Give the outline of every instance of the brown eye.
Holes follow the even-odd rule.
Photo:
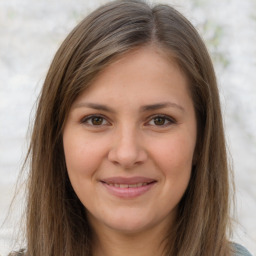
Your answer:
[[[103,118],[101,117],[92,117],[91,120],[92,125],[102,125],[103,123]]]
[[[165,115],[157,115],[153,116],[147,124],[147,125],[154,126],[165,127],[175,124],[176,122],[172,117]]]
[[[82,123],[90,126],[102,126],[109,125],[109,123],[104,117],[96,115],[92,115],[90,116],[89,116],[85,118],[81,121]]]
[[[158,116],[160,117],[155,117],[153,120],[155,125],[159,125],[157,126],[161,125],[160,126],[165,124],[166,120],[166,118],[162,117]]]

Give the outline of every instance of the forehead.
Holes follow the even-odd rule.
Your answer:
[[[148,46],[146,47],[141,47],[124,54],[120,56],[113,61],[96,76],[88,89],[86,89],[85,94],[88,94],[92,91],[96,92],[96,88],[98,93],[107,93],[116,94],[122,90],[124,91],[135,86],[138,90],[141,88],[147,89],[147,93],[151,90],[160,91],[160,85],[168,84],[170,85],[175,84],[181,84],[181,83],[187,87],[187,78],[181,70],[178,65],[171,56],[161,49],[156,47]]]
[[[175,62],[163,55],[163,52],[156,48],[148,47],[143,47],[127,53],[118,58],[103,70],[95,79],[88,89],[83,92],[77,99],[74,104],[76,106],[86,103],[102,105],[107,105],[113,109],[117,108],[136,109],[141,109],[142,106],[169,102],[181,106],[185,109],[191,107],[191,99],[187,87],[187,79],[186,77]]]

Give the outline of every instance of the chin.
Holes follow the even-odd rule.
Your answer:
[[[132,213],[124,215],[116,216],[116,219],[112,216],[111,220],[106,222],[105,224],[110,228],[119,232],[126,234],[133,234],[142,232],[147,230],[151,228],[156,225],[157,225],[158,221],[151,216],[147,216],[137,213],[134,217]]]
[[[88,214],[89,223],[90,222],[94,229],[101,229],[105,227],[106,228],[119,233],[128,234],[133,234],[137,233],[142,232],[147,229],[154,225],[154,221],[148,216],[146,216],[142,214],[137,213],[137,214],[133,213],[119,214],[113,214],[113,212],[110,214],[106,214],[103,216],[99,216],[99,218],[96,218],[90,214]]]
[[[145,223],[144,223],[133,221],[130,220],[125,223],[116,223],[112,225],[108,225],[109,228],[123,234],[131,235],[133,234],[142,232],[147,230],[150,226]]]

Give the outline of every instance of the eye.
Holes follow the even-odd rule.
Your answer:
[[[100,126],[109,125],[109,123],[103,116],[97,115],[91,115],[82,119],[81,123],[92,126]]]
[[[163,127],[171,125],[175,123],[175,120],[172,118],[168,116],[164,115],[157,115],[150,119],[150,121],[146,124],[153,126],[163,126]]]

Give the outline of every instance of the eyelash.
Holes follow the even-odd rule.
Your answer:
[[[97,127],[97,126],[99,127],[107,125],[111,124],[110,123],[105,116],[101,115],[91,115],[84,117],[81,121],[82,124],[91,125],[89,126]],[[92,120],[94,118],[99,118],[108,123],[109,124],[102,124],[96,125],[92,124]],[[91,123],[89,123],[90,121]]]
[[[152,124],[152,126],[166,127],[174,124],[177,123],[175,119],[167,115],[161,114],[156,114],[158,115],[151,116],[149,122],[146,122],[150,125],[149,123],[152,121],[155,122],[156,118],[159,118],[164,119],[164,124],[160,125]],[[166,122],[167,120],[167,124]]]
[[[158,115],[150,116],[147,122],[146,121],[146,125],[160,127],[166,127],[177,123],[175,119],[167,115],[163,114],[156,114]],[[92,126],[96,128],[99,128],[103,126],[109,126],[112,124],[107,120],[106,116],[93,114],[85,117],[81,120],[81,123],[87,125]],[[154,124],[150,124],[151,121],[155,122],[156,118],[161,118],[164,120],[164,124],[158,125]],[[98,118],[102,120],[103,122],[107,122],[105,124],[103,123],[97,124],[99,125],[91,123],[93,122],[93,118]]]

